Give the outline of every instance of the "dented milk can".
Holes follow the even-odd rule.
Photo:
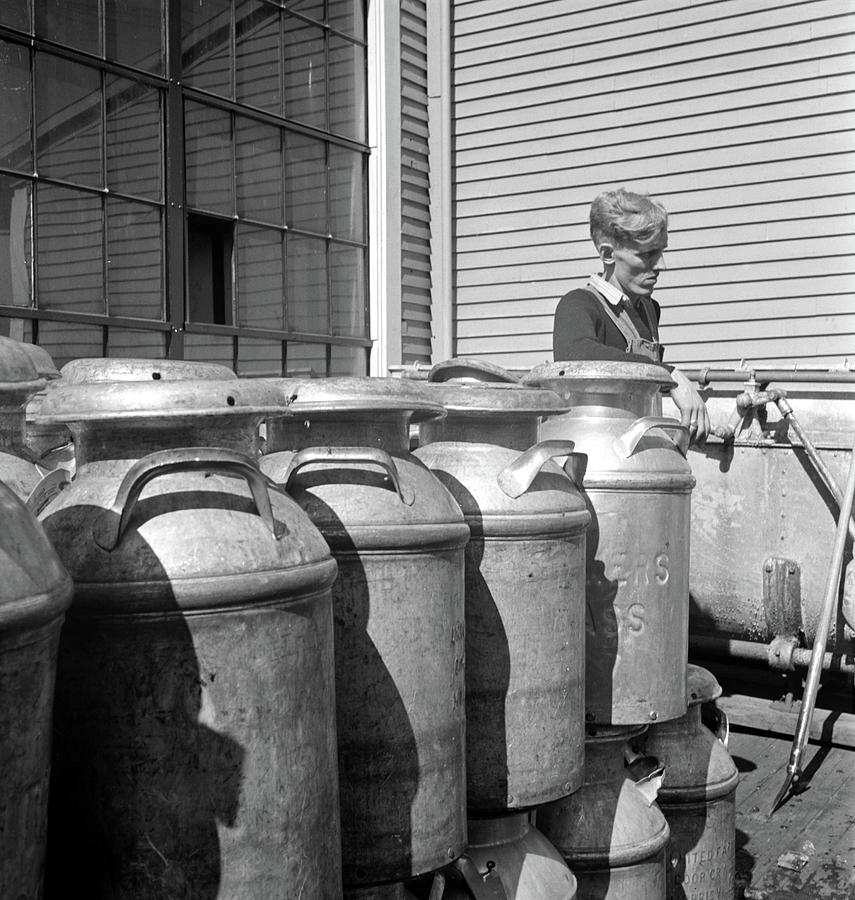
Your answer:
[[[340,568],[334,590],[336,701],[338,726],[344,884],[348,887],[399,881],[441,868],[462,853],[465,844],[464,699],[464,550],[469,533],[456,501],[426,466],[409,452],[409,425],[445,414],[440,404],[425,399],[398,378],[342,378],[277,382],[284,394],[292,398],[293,418],[268,419],[268,455],[262,458],[261,469],[293,495],[327,539]]]
[[[48,897],[79,896],[144,900],[183,896],[261,900],[292,895],[297,884],[308,897],[341,897],[333,668],[331,586],[337,568],[324,540],[296,503],[267,483],[253,457],[255,434],[263,416],[284,412],[282,393],[265,383],[239,380],[96,381],[64,385],[49,393],[41,407],[41,421],[68,423],[78,452],[75,478],[42,512],[43,525],[74,578],[74,598],[60,645],[46,887]]]
[[[555,390],[572,410],[543,420],[540,437],[573,440],[576,452],[587,456],[583,485],[593,517],[587,533],[586,714],[588,721],[600,724],[642,724],[675,718],[686,714],[686,672],[688,641],[690,496],[695,481],[685,458],[689,432],[676,420],[655,415],[660,392],[673,384],[665,367],[633,362],[555,362],[533,368],[523,381]]]
[[[518,385],[465,380],[466,367],[461,359],[434,367],[423,390],[446,408],[447,417],[422,423],[417,455],[456,497],[471,532],[466,551],[466,650],[467,794],[469,815],[529,808],[575,791],[582,784],[584,755],[584,619],[585,533],[590,517],[578,489],[553,458],[572,454],[573,444],[565,440],[537,442],[538,416],[566,412],[566,407],[554,392]]]
[[[44,474],[37,466],[35,454],[26,446],[25,415],[26,405],[36,393],[43,389],[47,382],[27,345],[0,335],[0,479],[24,501],[28,501]]]
[[[0,898],[41,898],[44,869],[50,763],[52,709],[60,628],[71,600],[72,582],[37,520],[11,489],[0,481],[0,774]]]
[[[658,793],[657,802],[670,826],[668,878],[668,900],[733,900],[735,888],[735,794],[738,782],[738,771],[726,748],[701,721],[702,704],[716,700],[722,689],[710,671],[695,665],[688,665],[689,708],[685,716],[650,727],[641,740],[644,751],[665,766],[664,779]]]
[[[666,853],[669,837],[669,828],[652,795],[644,793],[630,776],[625,765],[625,744],[643,733],[644,727],[589,726],[586,742],[585,782],[581,789],[570,796],[543,806],[536,813],[536,825],[561,853],[578,880],[578,900],[664,900],[666,887]]]

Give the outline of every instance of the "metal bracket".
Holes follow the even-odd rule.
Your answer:
[[[763,588],[763,606],[769,638],[779,638],[796,637],[803,628],[801,602],[800,567],[797,562],[783,558],[771,557],[764,561],[762,578]]]

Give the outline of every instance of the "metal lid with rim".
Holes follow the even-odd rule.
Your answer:
[[[289,398],[271,382],[259,379],[234,379],[228,380],[212,380],[100,381],[85,383],[59,383],[45,395],[40,408],[33,418],[36,424],[149,420],[171,420],[198,417],[244,414],[271,415],[284,415],[288,413]]]
[[[61,368],[60,374],[65,383],[86,383],[112,381],[144,381],[209,379],[214,380],[237,379],[237,375],[229,367],[211,363],[177,360],[160,360],[144,358],[80,358],[69,361]]]
[[[522,384],[546,387],[559,393],[562,397],[585,392],[602,393],[625,393],[633,389],[654,392],[669,390],[675,385],[667,368],[653,364],[618,361],[556,361],[535,366],[521,380]]]
[[[12,408],[23,406],[29,398],[45,387],[46,381],[40,374],[32,356],[24,344],[4,336],[0,336],[0,403],[3,407]]]

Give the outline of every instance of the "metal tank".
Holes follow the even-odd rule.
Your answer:
[[[568,797],[543,806],[536,813],[536,825],[563,856],[577,879],[579,900],[664,900],[666,888],[666,851],[669,840],[669,825],[651,797],[644,794],[629,775],[625,763],[625,744],[643,733],[644,727],[590,726],[586,743],[585,783],[581,789]]]
[[[686,673],[688,636],[690,500],[694,479],[685,458],[689,435],[679,421],[656,415],[660,392],[673,385],[667,370],[661,366],[619,362],[558,362],[534,367],[522,381],[554,390],[572,408],[570,412],[542,420],[541,439],[572,439],[576,452],[587,457],[583,485],[593,519],[587,533],[586,716],[589,722],[619,725],[650,723],[683,716],[686,711]]]
[[[47,825],[47,806],[50,766],[52,709],[60,629],[72,595],[72,581],[33,514],[8,486],[0,482],[0,773],[0,898],[40,898],[42,893]]]
[[[481,383],[481,369],[457,360],[435,366],[423,387],[427,396],[446,407],[447,417],[422,423],[417,455],[442,482],[459,503],[471,535],[466,550],[466,647],[467,799],[469,815],[529,808],[572,792],[582,784],[584,756],[584,698],[585,532],[591,517],[574,483],[553,460],[573,453],[572,441],[537,441],[538,416],[566,412],[566,407],[555,393],[508,383]]]
[[[24,501],[28,501],[44,474],[36,464],[36,456],[25,444],[25,407],[33,396],[45,387],[46,379],[40,372],[33,355],[27,345],[0,335],[0,479]]]
[[[341,897],[332,633],[331,585],[337,568],[324,539],[295,502],[266,482],[253,457],[257,425],[265,415],[285,412],[282,393],[258,381],[146,380],[66,384],[49,393],[41,407],[41,422],[69,424],[78,454],[75,478],[42,512],[42,523],[75,581],[74,597],[59,650],[46,895],[138,900],[183,896],[259,900],[296,894],[334,900]]]
[[[735,794],[739,778],[737,768],[725,747],[701,721],[701,706],[721,696],[721,687],[710,672],[702,667],[689,664],[688,671],[689,708],[686,716],[650,727],[640,742],[644,752],[658,760],[665,768],[663,781],[658,793],[657,802],[670,827],[670,842],[668,854],[668,900],[733,900],[735,889]]]
[[[336,694],[341,794],[343,877],[347,887],[399,881],[440,868],[462,854],[465,845],[464,694],[464,548],[470,534],[455,499],[426,466],[409,452],[409,425],[444,415],[443,407],[420,396],[397,378],[332,378],[276,382],[291,401],[292,418],[268,420],[268,454],[262,458],[261,469],[292,494],[325,536],[339,565],[339,575],[334,587]]]

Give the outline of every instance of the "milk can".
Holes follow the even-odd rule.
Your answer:
[[[441,900],[465,900],[529,898],[533,900],[574,900],[577,896],[576,879],[559,853],[530,822],[528,814],[523,811],[495,817],[470,817],[468,825],[469,843],[466,854],[446,870],[446,884]]]
[[[297,382],[280,380],[281,391],[293,398],[293,418],[268,421],[268,455],[262,458],[261,469],[290,492],[325,536],[340,567],[334,590],[336,695],[341,795],[343,875],[347,887],[398,881],[438,869],[460,855],[465,844],[464,697],[464,549],[469,532],[455,499],[409,448],[409,425],[445,414],[442,407],[418,395],[402,380],[378,378],[332,378]]]
[[[573,440],[577,452],[588,456],[583,485],[593,517],[587,533],[586,718],[598,724],[642,724],[680,717],[686,713],[686,673],[688,639],[690,498],[694,480],[685,457],[689,433],[678,421],[655,415],[659,392],[673,384],[666,369],[653,365],[618,362],[559,362],[536,367],[522,380],[554,390],[573,408],[567,413],[543,420],[541,438]]]
[[[670,837],[667,897],[671,900],[733,900],[735,888],[735,794],[738,782],[738,771],[726,748],[701,721],[702,704],[716,699],[721,693],[721,687],[709,671],[696,665],[688,665],[689,708],[686,716],[650,727],[642,739],[644,752],[656,758],[665,768],[663,783],[658,793],[657,802],[670,826]]]
[[[625,743],[643,733],[644,727],[589,726],[586,747],[585,781],[583,787],[572,795],[539,808],[536,814],[536,825],[561,853],[578,880],[578,900],[664,900],[666,886],[666,850],[669,838],[669,827],[663,815],[651,798],[645,796],[628,773],[625,764]]]
[[[268,483],[251,456],[256,429],[263,416],[284,411],[282,393],[263,383],[237,380],[98,381],[63,385],[45,397],[41,421],[67,423],[74,436],[78,464],[74,480],[43,510],[42,522],[75,581],[74,598],[60,646],[55,712],[56,730],[46,882],[49,897],[85,896],[150,900],[182,896],[260,900],[294,895],[296,885],[311,898],[341,897],[333,679],[331,585],[337,569],[324,540],[296,503]]]
[[[25,408],[30,399],[45,386],[46,381],[27,345],[0,335],[0,478],[17,496],[26,501],[44,474],[37,466],[35,454],[25,445]]]
[[[45,853],[52,711],[59,634],[66,610],[71,602],[72,582],[36,519],[11,489],[0,481],[0,774],[0,898],[41,898]]]
[[[427,395],[444,405],[448,416],[420,425],[421,447],[415,452],[457,499],[472,535],[466,549],[466,649],[467,799],[470,814],[529,808],[575,791],[582,783],[584,755],[584,607],[585,530],[591,518],[574,483],[552,459],[573,453],[572,441],[537,441],[538,416],[567,411],[556,393],[509,384],[466,381],[462,362],[452,370],[450,361],[433,369],[428,381],[456,372],[454,380],[423,385]]]

